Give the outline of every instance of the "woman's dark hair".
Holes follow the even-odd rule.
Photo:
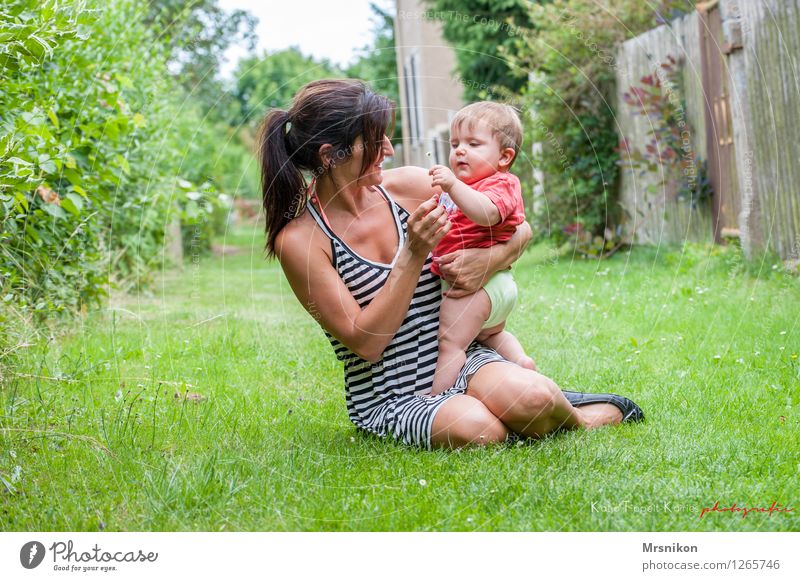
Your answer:
[[[303,171],[310,172],[312,177],[317,177],[327,170],[319,156],[319,148],[327,143],[333,147],[333,159],[344,160],[352,155],[352,146],[358,136],[362,136],[364,147],[362,173],[377,160],[388,126],[393,125],[394,103],[387,98],[373,92],[362,81],[331,79],[308,83],[297,92],[288,111],[271,110],[262,123],[258,138],[261,169],[261,184],[266,221],[266,247],[269,258],[275,255],[275,240],[282,228],[305,209],[307,184]]]

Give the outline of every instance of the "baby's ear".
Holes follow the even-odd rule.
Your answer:
[[[503,170],[507,170],[512,164],[516,156],[516,152],[514,148],[506,147],[501,150],[501,156],[499,160],[499,164]]]

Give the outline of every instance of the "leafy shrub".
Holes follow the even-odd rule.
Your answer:
[[[192,139],[202,127],[200,111],[183,105],[184,96],[167,70],[167,55],[143,21],[143,4],[130,0],[99,1],[12,0],[0,10],[0,60],[2,76],[0,99],[0,287],[8,311],[26,319],[40,319],[54,313],[71,312],[101,302],[110,282],[126,287],[146,280],[160,258],[165,229],[182,202],[172,194],[175,179],[180,173],[205,182],[210,160],[191,156]]]
[[[618,143],[613,105],[615,92],[615,45],[646,30],[654,24],[652,8],[635,0],[557,0],[546,4],[530,3],[531,19],[537,26],[517,37],[514,45],[502,54],[517,69],[531,71],[531,82],[522,92],[521,101],[531,113],[525,124],[527,143],[542,143],[541,152],[534,155],[533,165],[544,173],[544,199],[536,204],[537,211],[531,217],[538,234],[563,239],[569,235],[563,231],[567,226],[577,224],[588,233],[605,238],[606,228],[615,231],[621,216],[617,201],[618,154],[615,150]],[[529,181],[526,190],[533,189]]]
[[[441,23],[444,38],[457,49],[455,55],[466,101],[481,100],[501,92],[501,88],[516,93],[524,87],[528,77],[526,69],[514,66],[513,62],[497,54],[504,48],[511,50],[515,47],[517,35],[538,25],[529,6],[532,2],[528,0],[426,0],[424,5],[427,9],[421,16]]]

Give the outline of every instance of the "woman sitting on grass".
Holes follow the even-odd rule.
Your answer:
[[[508,362],[492,350],[473,342],[454,385],[434,397],[430,394],[438,353],[437,337],[441,291],[440,278],[431,272],[431,251],[451,227],[426,169],[411,167],[382,171],[381,162],[394,152],[385,131],[393,120],[393,103],[356,80],[325,80],[309,83],[297,92],[289,111],[275,110],[266,115],[260,137],[263,193],[268,255],[277,256],[297,298],[324,330],[345,370],[345,397],[350,420],[360,429],[422,447],[449,447],[505,441],[512,433],[536,438],[562,428],[592,428],[642,418],[642,412],[632,401],[616,395],[562,392],[554,382],[543,375]],[[524,222],[509,242],[486,249],[467,249],[442,261],[441,270],[455,296],[475,293],[491,275],[515,262],[530,239],[530,229]],[[302,171],[312,174],[308,185]]]

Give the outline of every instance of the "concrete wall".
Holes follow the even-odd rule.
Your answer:
[[[449,121],[453,114],[463,106],[461,85],[457,79],[455,56],[453,50],[442,38],[440,26],[424,16],[428,5],[420,0],[397,0],[397,11],[395,23],[398,81],[403,119],[403,138],[402,149],[403,163],[407,165],[429,166],[436,162],[447,164],[447,153],[449,149]],[[412,124],[416,114],[420,125],[417,139],[413,139]],[[415,61],[415,79],[408,78],[409,66],[412,57]],[[416,88],[416,98],[409,99],[409,93]],[[416,111],[410,110],[415,103]]]

